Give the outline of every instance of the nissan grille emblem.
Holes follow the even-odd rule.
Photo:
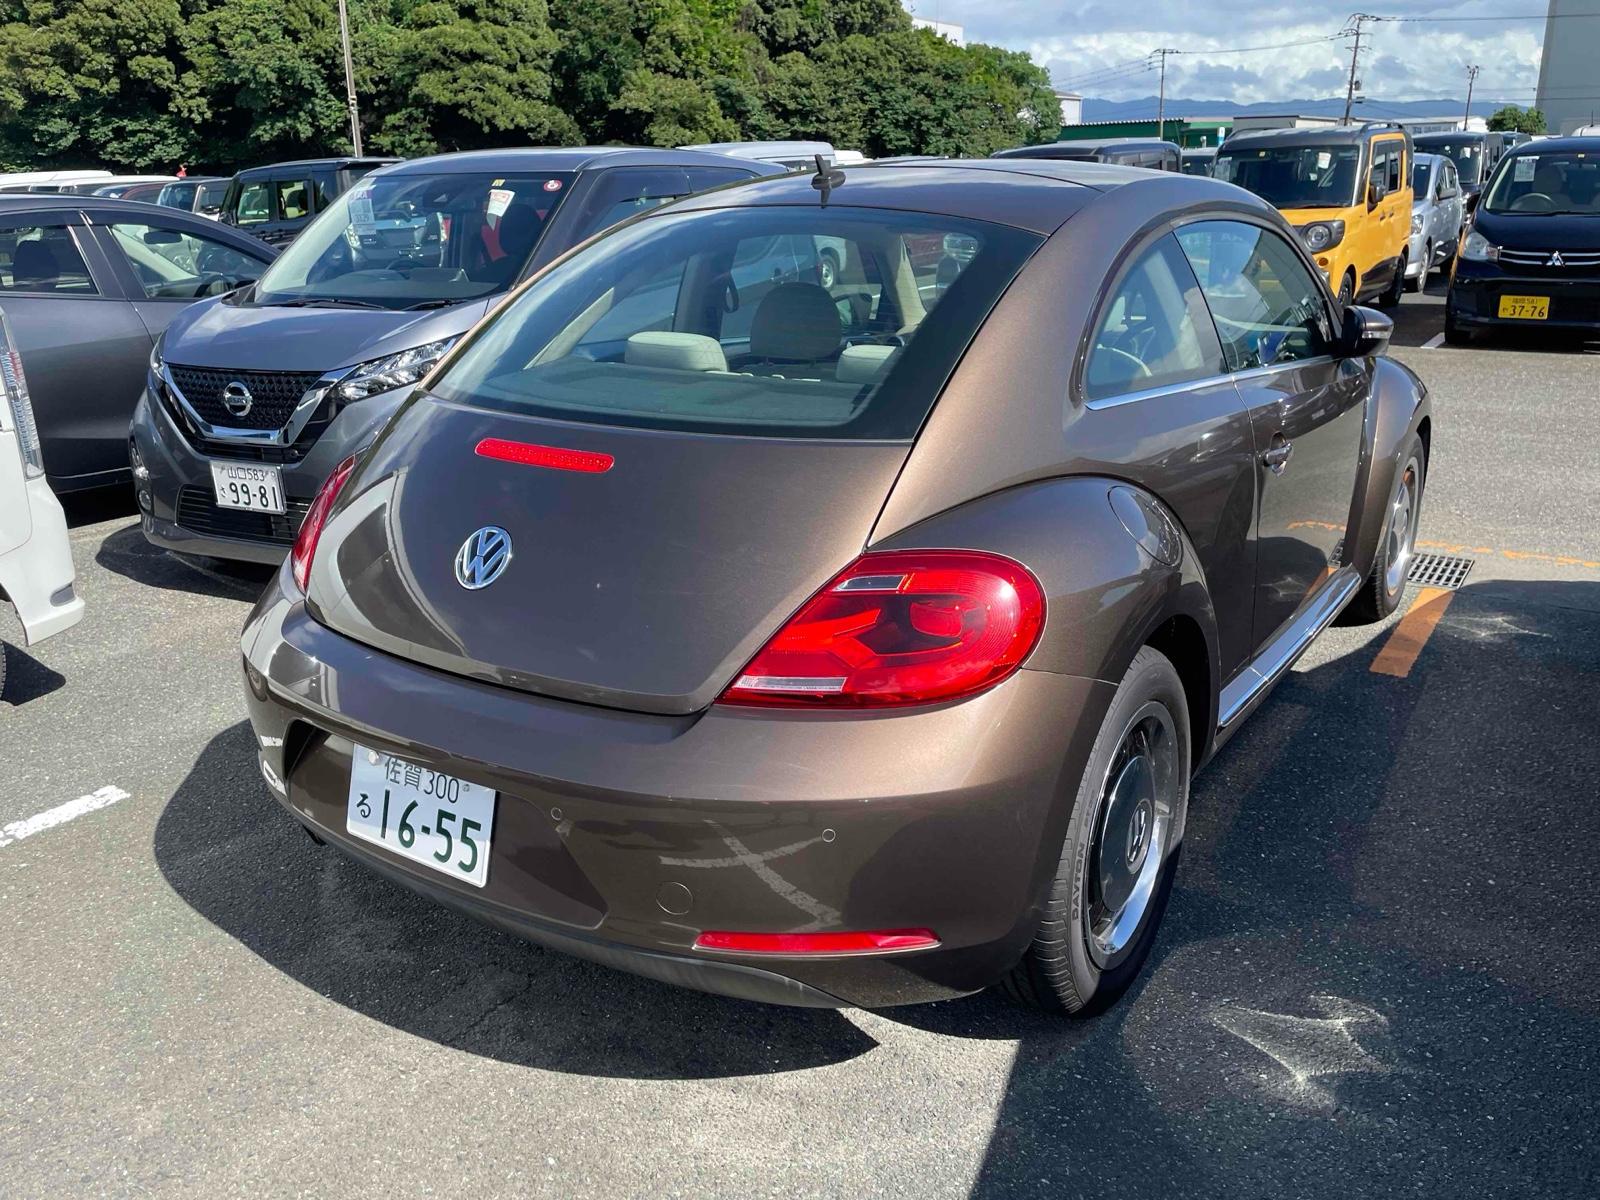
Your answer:
[[[504,571],[512,558],[512,542],[506,530],[495,526],[485,526],[472,533],[462,545],[455,558],[455,574],[459,584],[469,590],[478,590],[494,582]]]
[[[253,405],[253,395],[245,384],[237,380],[226,383],[222,393],[222,404],[232,416],[242,418],[248,415]]]
[[[1563,256],[1558,251],[1551,254],[1548,261],[1548,266],[1553,267],[1561,267],[1565,265]]]

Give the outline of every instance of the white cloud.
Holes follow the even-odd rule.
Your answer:
[[[1159,46],[1184,51],[1168,58],[1167,95],[1194,100],[1226,100],[1242,103],[1342,95],[1349,62],[1348,39],[1242,54],[1216,53],[1226,49],[1309,41],[1339,32],[1351,12],[1351,0],[1306,0],[1302,3],[1243,6],[1156,0],[1134,5],[1078,0],[918,0],[910,6],[917,15],[964,24],[967,38],[1027,51],[1061,85],[1101,99],[1129,99],[1155,95],[1156,72],[1138,70],[1137,62]],[[1467,65],[1482,67],[1474,95],[1483,99],[1532,104],[1544,29],[1543,20],[1508,20],[1507,10],[1523,15],[1541,12],[1544,0],[1471,0],[1454,6],[1417,0],[1401,0],[1380,6],[1385,17],[1488,17],[1481,21],[1368,24],[1362,58],[1362,90],[1372,101],[1457,98],[1465,92]],[[1136,65],[1118,74],[1114,69],[1132,61]]]

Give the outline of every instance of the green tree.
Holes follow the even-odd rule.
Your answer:
[[[1544,134],[1547,128],[1544,114],[1538,108],[1523,108],[1516,105],[1506,105],[1488,117],[1487,128],[1493,131],[1509,131],[1526,133],[1532,135]]]
[[[563,144],[577,140],[578,124],[552,103],[552,62],[557,46],[545,0],[426,0],[422,4],[399,1],[392,27],[382,26],[367,33],[367,46],[385,63],[387,76],[373,124],[372,146],[387,152],[407,155],[515,144]]]
[[[179,84],[178,66],[183,20],[178,0],[26,0],[0,5],[0,162],[9,168],[119,166],[145,169],[174,166],[193,152],[196,140]]]

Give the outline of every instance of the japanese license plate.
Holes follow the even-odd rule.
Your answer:
[[[279,468],[274,465],[214,462],[210,463],[217,507],[283,515],[286,510]]]
[[[1549,296],[1508,295],[1500,296],[1498,308],[1498,317],[1506,319],[1535,320],[1547,320],[1549,315]]]
[[[357,744],[354,748],[347,811],[347,832],[431,869],[479,888],[486,884],[496,796],[496,791]]]

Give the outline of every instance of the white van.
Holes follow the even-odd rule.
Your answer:
[[[0,191],[24,191],[55,192],[65,190],[76,190],[76,186],[97,181],[108,184],[115,176],[108,170],[56,170],[43,171],[0,173]]]
[[[815,170],[816,156],[820,154],[825,164],[831,166],[836,165],[837,153],[830,143],[819,141],[755,141],[701,144],[679,147],[679,149],[717,153],[779,165],[790,170]]]
[[[44,478],[41,449],[20,356],[14,348],[4,314],[0,311],[0,601],[10,601],[21,623],[26,646],[74,626],[83,616],[84,602],[74,593],[75,574],[63,509]],[[4,689],[5,647],[0,642],[0,693]]]

